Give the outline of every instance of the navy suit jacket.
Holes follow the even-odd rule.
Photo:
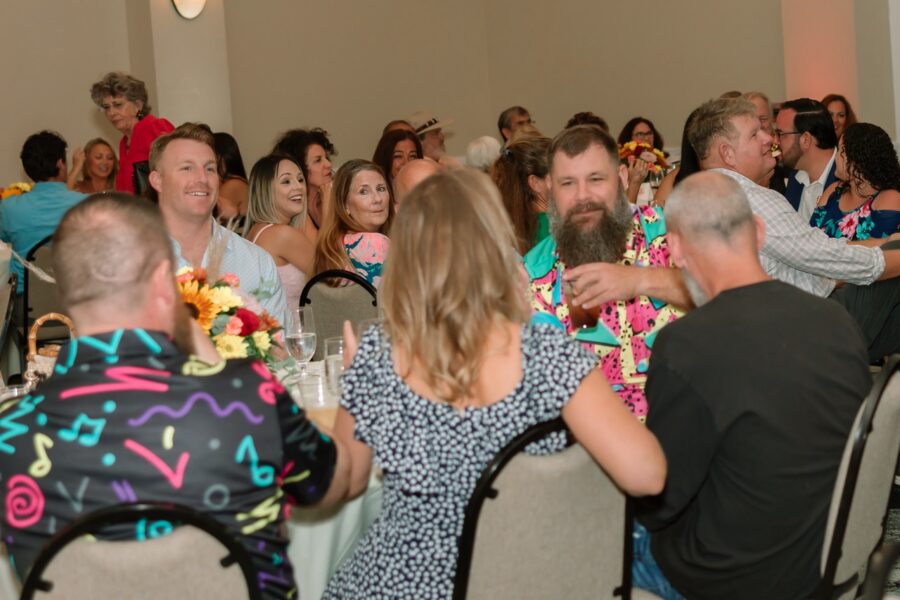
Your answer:
[[[799,210],[799,206],[805,186],[796,179],[797,170],[792,170],[788,178],[785,194],[785,196],[791,205],[795,210]],[[836,161],[834,161],[826,179],[825,184],[823,189],[827,189],[837,179],[835,175]]]

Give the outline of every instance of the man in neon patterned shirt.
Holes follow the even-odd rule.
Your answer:
[[[194,345],[187,317],[180,317],[170,241],[159,210],[148,201],[118,192],[90,197],[66,214],[54,236],[53,260],[61,298],[78,329],[78,335],[61,348],[54,375],[26,396],[0,405],[0,530],[14,569],[24,579],[44,543],[71,522],[107,506],[141,501],[174,502],[208,513],[228,528],[252,555],[259,589],[265,599],[297,596],[284,530],[287,502],[308,505],[341,499],[346,491],[350,460],[337,443],[318,431],[261,362],[244,359],[210,364],[188,356],[208,340],[200,332]],[[167,534],[173,526],[164,520],[137,525],[123,535],[145,539]]]
[[[644,389],[653,341],[661,328],[682,314],[676,306],[691,306],[678,269],[672,268],[665,236],[665,227],[661,212],[653,207],[634,208],[626,200],[627,168],[619,163],[617,146],[608,133],[596,126],[584,125],[565,130],[554,139],[549,150],[551,201],[549,210],[552,235],[536,246],[525,256],[525,266],[530,278],[535,321],[549,323],[561,328],[593,350],[600,359],[600,366],[612,387],[640,420],[645,420],[648,409]]]

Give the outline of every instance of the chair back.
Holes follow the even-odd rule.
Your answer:
[[[631,521],[626,516],[626,498],[581,446],[576,444],[557,454],[536,456],[521,452],[527,445],[565,427],[560,418],[530,429],[507,445],[483,471],[467,507],[459,550],[453,600],[474,600],[504,598],[530,599],[565,598],[570,600],[610,598],[630,588],[630,561],[625,560],[625,543],[630,549]]]
[[[333,269],[318,273],[307,282],[301,293],[299,306],[313,305],[317,339],[317,347],[313,360],[320,360],[324,358],[324,341],[329,338],[342,336],[343,321],[350,320],[355,326],[360,320],[377,318],[377,294],[375,288],[362,277],[356,273],[344,270]],[[343,285],[335,287],[329,284],[333,281],[344,279],[357,285]]]
[[[854,598],[858,581],[858,573],[883,537],[884,523],[900,450],[900,354],[891,357],[876,377],[872,388],[859,410],[847,441],[837,477],[828,517],[821,561],[822,581],[816,596],[823,598]]]
[[[900,558],[900,542],[897,541],[883,544],[872,556],[869,562],[861,600],[881,600],[886,597],[887,587],[890,581],[893,568]]]
[[[52,598],[72,600],[107,598],[170,598],[256,600],[261,597],[250,555],[237,539],[221,524],[205,514],[180,505],[143,503],[118,505],[92,513],[74,522],[52,538],[42,550],[25,579],[21,600]],[[126,541],[95,541],[88,537],[106,527],[125,524],[132,525],[139,539]],[[169,534],[152,537],[157,533],[171,531],[174,523],[177,527]]]
[[[29,269],[25,267],[24,272],[25,327],[23,331],[28,332],[35,320],[47,313],[66,313],[60,299],[57,284],[45,281],[32,274]],[[52,276],[54,272],[51,260],[51,254],[50,243],[52,239],[52,234],[39,242],[26,255],[26,260],[38,267]],[[69,329],[63,325],[55,325],[41,328],[38,335],[38,342],[66,340],[69,336]]]

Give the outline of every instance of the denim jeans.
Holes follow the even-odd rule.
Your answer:
[[[651,553],[650,544],[651,537],[649,533],[642,525],[635,521],[633,531],[632,586],[638,588],[645,589],[667,600],[684,600],[683,596],[672,586],[661,571]]]

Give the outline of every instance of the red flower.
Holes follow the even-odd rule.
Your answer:
[[[244,308],[238,308],[235,313],[235,316],[241,320],[242,324],[241,330],[239,335],[244,337],[253,333],[259,328],[260,322],[259,317],[251,311]]]

